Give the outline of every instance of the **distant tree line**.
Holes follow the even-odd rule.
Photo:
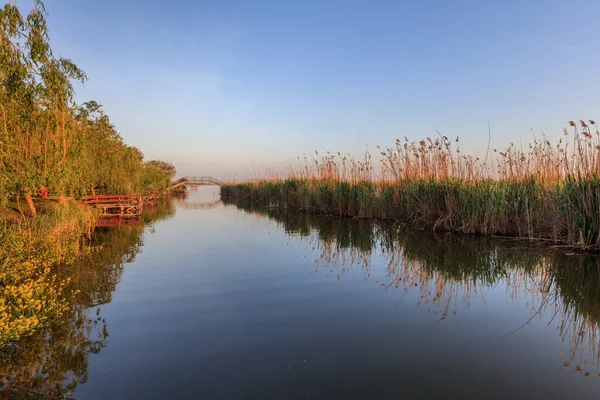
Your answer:
[[[33,9],[25,17],[15,4],[7,3],[0,10],[0,204],[15,196],[24,196],[33,214],[37,213],[31,197],[39,190],[47,186],[51,195],[63,197],[99,193],[132,193],[150,189],[159,190],[165,189],[175,175],[174,165],[163,161],[145,161],[142,152],[135,147],[126,144],[96,101],[75,104],[73,82],[85,83],[87,75],[69,59],[55,56],[50,45],[44,5],[40,0],[35,0]]]

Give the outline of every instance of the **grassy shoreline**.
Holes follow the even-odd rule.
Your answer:
[[[599,230],[600,204],[600,179],[599,178],[571,179],[552,185],[545,185],[534,179],[519,181],[496,181],[492,180],[468,181],[457,179],[433,180],[412,180],[405,182],[344,181],[331,179],[293,178],[223,185],[221,195],[226,198],[253,201],[266,206],[289,208],[310,213],[327,214],[359,218],[395,220],[412,229],[496,235],[545,240],[552,244],[560,244],[588,250],[600,250]]]
[[[0,348],[6,344],[43,327],[47,322],[59,317],[68,309],[69,301],[76,293],[70,290],[69,279],[59,279],[58,272],[59,266],[74,264],[89,248],[85,239],[90,236],[98,216],[96,210],[73,202],[52,206],[36,218],[25,218],[19,221],[8,221],[0,222],[0,279]]]
[[[426,138],[417,142],[397,139],[393,146],[380,150],[380,166],[376,166],[368,152],[360,160],[348,155],[329,152],[316,158],[304,155],[304,165],[296,169],[290,168],[284,176],[272,176],[244,183],[227,183],[221,189],[222,197],[249,200],[268,206],[291,208],[308,212],[360,218],[391,219],[413,229],[496,235],[541,240],[556,245],[563,245],[585,250],[600,250],[600,132],[595,121],[569,121],[570,129],[563,129],[564,136],[554,145],[544,136],[528,145],[525,150],[512,144],[503,151],[488,149],[483,159],[463,154],[458,138],[451,140],[443,135],[436,139]]]

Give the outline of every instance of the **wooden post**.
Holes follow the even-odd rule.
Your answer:
[[[37,211],[33,202],[31,194],[26,194],[24,197],[29,208],[31,216],[34,217],[38,216],[37,215]]]

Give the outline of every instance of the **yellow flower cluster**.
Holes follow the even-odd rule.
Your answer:
[[[66,297],[66,288],[71,278],[59,278],[57,274],[59,266],[74,262],[84,251],[81,238],[86,224],[72,223],[68,218],[63,220],[48,217],[45,222],[43,217],[28,225],[8,226],[0,224],[0,347],[25,335],[30,334],[48,321],[61,315],[68,309],[70,299]],[[79,217],[76,209],[74,214]]]

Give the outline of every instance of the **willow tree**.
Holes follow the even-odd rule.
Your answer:
[[[85,102],[77,111],[76,118],[80,134],[78,148],[81,152],[77,168],[80,177],[81,191],[88,189],[92,191],[107,192],[134,192],[140,190],[140,184],[143,170],[143,155],[140,150],[125,143],[106,114],[102,110],[101,105],[94,101]]]
[[[69,59],[54,56],[50,46],[46,20],[47,13],[42,2],[35,0],[33,10],[24,18],[14,4],[7,3],[0,11],[0,103],[2,107],[2,170],[4,177],[2,184],[8,189],[5,193],[25,196],[32,214],[36,213],[31,197],[37,188],[50,185],[59,194],[64,194],[67,188],[75,184],[69,168],[69,151],[73,134],[71,119],[74,90],[72,81],[86,81],[86,75]]]
[[[91,193],[98,191],[108,193],[136,192],[147,188],[162,189],[174,175],[174,167],[166,162],[154,161],[145,163],[142,152],[137,148],[126,144],[98,103],[93,100],[77,106],[74,101],[74,82],[84,83],[88,77],[69,59],[54,56],[50,44],[46,20],[47,14],[41,0],[35,0],[33,9],[25,18],[14,4],[6,4],[0,10],[0,201],[5,201],[10,196],[24,196],[33,215],[37,214],[31,195],[40,188],[48,187],[51,193],[60,196]]]

